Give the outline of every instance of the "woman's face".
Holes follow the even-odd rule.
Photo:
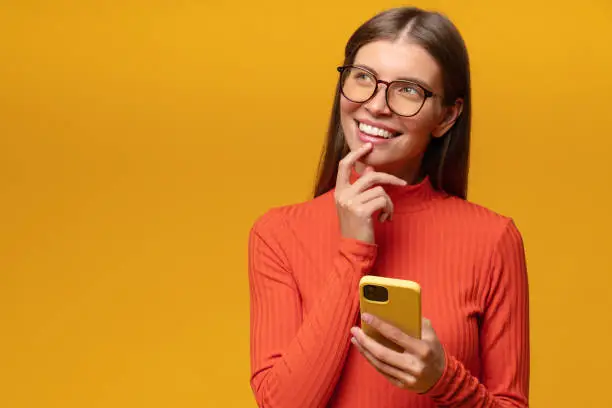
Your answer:
[[[426,99],[419,113],[410,117],[400,116],[392,112],[386,102],[385,93],[387,86],[380,84],[374,97],[364,103],[355,103],[342,96],[340,101],[341,121],[347,144],[352,152],[367,142],[373,143],[373,150],[361,161],[379,171],[384,171],[412,181],[418,176],[421,160],[431,137],[442,137],[455,121],[461,109],[460,100],[453,107],[443,107],[442,103],[443,87],[442,72],[434,58],[421,46],[405,41],[396,41],[380,40],[364,45],[357,53],[353,65],[364,68],[374,74],[377,79],[390,82],[401,79],[410,79],[437,95]],[[403,86],[390,90],[390,99],[395,98],[398,105],[402,106],[404,98],[418,101],[420,89]],[[372,81],[362,74],[354,79],[361,81]]]

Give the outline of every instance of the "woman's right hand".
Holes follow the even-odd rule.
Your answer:
[[[379,217],[381,222],[391,219],[393,212],[393,203],[380,184],[406,186],[406,181],[390,174],[374,171],[369,167],[355,183],[350,184],[350,176],[356,162],[372,150],[372,143],[366,143],[357,150],[349,153],[339,162],[338,174],[336,182],[335,197],[341,232],[342,236],[370,243],[375,243],[372,216],[376,211],[381,210]]]

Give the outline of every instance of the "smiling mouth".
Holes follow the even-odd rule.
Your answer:
[[[388,130],[380,128],[370,125],[362,123],[356,120],[357,125],[359,130],[363,133],[369,136],[377,137],[385,139],[391,139],[396,137],[402,134],[401,132],[391,132]]]

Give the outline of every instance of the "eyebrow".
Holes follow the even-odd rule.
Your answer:
[[[429,91],[432,91],[433,87],[425,82],[417,78],[411,77],[398,77],[396,80],[408,81],[409,82],[415,83],[422,86]],[[355,64],[356,67],[364,68],[372,73],[377,76],[379,75],[377,71],[375,69],[364,64]]]

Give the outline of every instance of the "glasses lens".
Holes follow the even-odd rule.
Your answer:
[[[344,69],[342,76],[342,92],[346,98],[354,102],[363,102],[367,100],[372,96],[376,89],[377,85],[375,77],[366,71],[354,67]]]
[[[419,86],[410,82],[398,81],[392,83],[388,90],[388,100],[389,108],[397,114],[404,116],[411,116],[417,113],[424,103],[425,97],[424,90]]]

